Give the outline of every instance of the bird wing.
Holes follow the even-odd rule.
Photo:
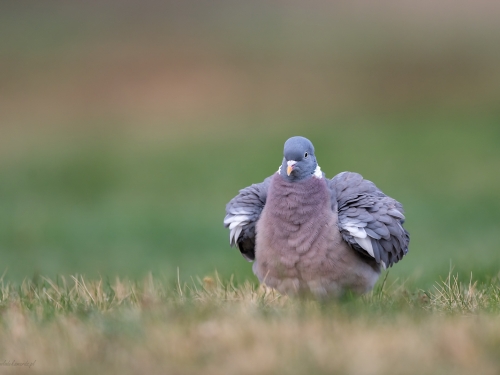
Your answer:
[[[328,181],[332,196],[332,209],[338,213],[338,226],[344,240],[354,249],[373,258],[384,267],[389,267],[396,263],[408,252],[409,234],[402,226],[405,220],[403,208],[401,204],[378,189],[373,182],[366,180],[359,174],[351,172],[342,172]]]
[[[224,226],[230,229],[230,245],[235,246],[237,245],[242,255],[249,261],[255,260],[255,231],[256,224],[260,216],[266,202],[268,190],[271,181],[271,177],[267,177],[263,182],[249,186],[239,191],[239,194],[232,199],[226,206],[226,215],[224,219]]]

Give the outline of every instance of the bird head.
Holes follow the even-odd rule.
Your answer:
[[[280,175],[288,181],[298,181],[310,177],[314,174],[317,167],[317,163],[314,151],[314,147],[308,139],[300,136],[296,136],[291,138],[290,138],[285,142],[284,149],[284,156],[280,171]]]

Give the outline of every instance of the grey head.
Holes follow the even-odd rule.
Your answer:
[[[313,144],[306,138],[299,136],[288,138],[284,145],[284,158],[280,170],[280,174],[285,180],[293,182],[312,177],[316,169],[317,165],[316,157],[315,157]]]

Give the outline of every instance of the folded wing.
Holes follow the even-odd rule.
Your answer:
[[[224,219],[224,226],[230,229],[230,245],[235,246],[237,245],[241,253],[247,260],[252,261],[255,259],[255,227],[266,202],[267,197],[267,193],[270,183],[271,177],[258,184],[254,184],[239,191],[239,194],[232,199],[226,206],[226,215]]]
[[[342,172],[328,182],[332,193],[332,209],[338,212],[338,223],[339,229],[344,239],[353,249],[373,258],[384,267],[389,267],[396,263],[408,252],[409,234],[403,227],[404,219],[403,208],[401,204],[378,189],[373,182],[364,179],[361,175],[351,172]]]

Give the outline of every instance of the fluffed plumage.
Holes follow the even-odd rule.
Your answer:
[[[253,270],[260,282],[288,294],[313,294],[319,297],[338,296],[348,290],[360,294],[372,289],[382,270],[395,264],[408,252],[409,234],[402,226],[405,218],[401,204],[383,193],[370,181],[363,179],[361,175],[351,172],[342,172],[330,180],[325,178],[317,163],[312,143],[304,137],[293,137],[285,142],[283,163],[277,173],[258,184],[254,184],[242,190],[227,204],[224,225],[230,229],[230,245],[238,247],[247,260],[254,261]]]

